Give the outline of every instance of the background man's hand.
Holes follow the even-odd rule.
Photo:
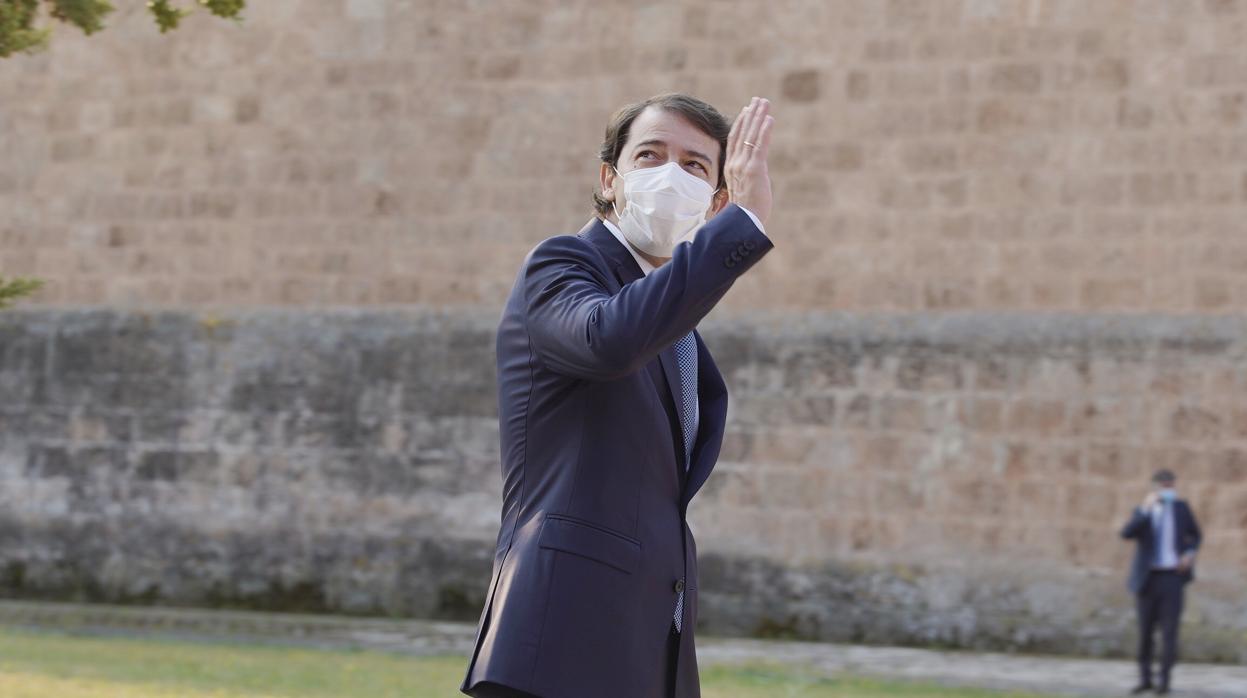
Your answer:
[[[724,173],[730,201],[750,211],[765,224],[772,207],[772,193],[767,160],[774,118],[769,114],[770,104],[768,100],[755,97],[745,106],[733,124],[728,139]]]
[[[1188,553],[1181,556],[1178,562],[1177,567],[1178,571],[1182,573],[1188,572],[1193,565],[1194,559],[1194,554]]]
[[[1159,494],[1153,491],[1148,493],[1143,500],[1140,506],[1141,509],[1148,510],[1157,504],[1159,500]]]

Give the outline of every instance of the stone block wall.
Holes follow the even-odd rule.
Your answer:
[[[171,314],[131,315],[97,312],[0,316],[0,469],[3,473],[3,592],[22,597],[201,604],[271,609],[466,616],[473,600],[463,596],[488,575],[489,550],[457,541],[482,541],[496,518],[497,425],[492,376],[491,330],[441,317],[313,317],[270,315],[240,319]]]
[[[577,230],[586,219],[597,176],[596,147],[609,114],[620,105],[666,90],[690,90],[732,114],[753,94],[772,97],[778,119],[772,165],[778,202],[770,228],[781,245],[730,301],[732,309],[892,311],[1008,310],[1195,313],[1242,312],[1247,297],[1247,4],[1235,0],[688,0],[670,2],[518,0],[482,3],[453,0],[268,0],[251,4],[241,27],[197,16],[176,33],[159,35],[140,5],[123,7],[107,31],[87,39],[61,30],[49,52],[0,64],[0,271],[45,276],[44,303],[134,305],[500,304],[522,254],[543,237]]]
[[[1197,583],[1190,589],[1185,652],[1189,658],[1243,661],[1247,641],[1247,362],[1247,322],[1225,319],[971,316],[745,318],[710,322],[704,332],[734,394],[721,464],[689,511],[703,559],[702,621],[714,633],[1114,654],[1128,649],[1133,608],[1123,582],[1131,546],[1116,535],[1155,467],[1173,467],[1206,532]],[[359,613],[473,619],[483,600],[500,506],[491,315],[422,311],[253,311],[228,314],[95,311],[23,311],[0,316],[0,590],[5,596]]]
[[[1184,653],[1223,660],[1245,656],[1247,553],[1247,326],[1241,318],[1195,319],[1171,317],[1045,316],[977,314],[893,317],[808,315],[777,320],[750,316],[716,326],[708,342],[726,358],[726,377],[735,397],[723,457],[692,515],[708,552],[706,622],[713,630],[837,639],[1101,654],[1131,651],[1133,608],[1124,581],[1134,546],[1117,536],[1156,468],[1172,468],[1205,530],[1198,582],[1190,588]]]
[[[1187,657],[1244,660],[1247,643],[1247,382],[1244,343],[1247,282],[1247,2],[1140,0],[499,0],[256,0],[239,26],[200,16],[161,36],[138,4],[120,6],[108,29],[90,38],[59,30],[48,52],[0,61],[0,275],[35,274],[50,282],[28,311],[0,314],[0,593],[11,596],[471,618],[478,612],[498,513],[493,325],[521,258],[543,237],[577,230],[588,218],[603,125],[616,106],[665,90],[691,91],[730,113],[755,93],[775,100],[773,253],[734,288],[704,328],[734,395],[723,461],[692,509],[705,565],[704,621],[713,632],[1105,653],[1125,651],[1132,632],[1123,576],[1130,548],[1115,533],[1154,467],[1173,467],[1209,535],[1187,617]]]

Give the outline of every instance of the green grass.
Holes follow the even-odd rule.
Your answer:
[[[298,696],[302,698],[441,698],[455,695],[466,663],[462,657],[415,658],[376,652],[323,650],[270,646],[65,635],[0,628],[0,696],[7,698],[284,698]],[[1005,693],[853,678],[828,680],[800,668],[778,665],[711,667],[702,672],[704,698],[988,698],[1000,696],[1043,698],[1033,694]]]

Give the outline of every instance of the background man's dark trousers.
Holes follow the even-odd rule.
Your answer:
[[[1177,660],[1178,632],[1184,597],[1184,580],[1176,571],[1156,570],[1150,573],[1143,587],[1136,595],[1139,635],[1138,657],[1141,685],[1156,685],[1153,681],[1153,658],[1154,636],[1158,626],[1162,637],[1162,648],[1159,683],[1163,687],[1169,687],[1171,670]]]

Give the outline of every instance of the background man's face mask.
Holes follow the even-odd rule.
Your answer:
[[[620,176],[626,202],[623,212],[615,207],[620,229],[627,240],[639,250],[655,257],[670,258],[677,244],[691,240],[704,221],[715,192],[707,182],[686,172],[674,161],[658,167],[636,169]]]

